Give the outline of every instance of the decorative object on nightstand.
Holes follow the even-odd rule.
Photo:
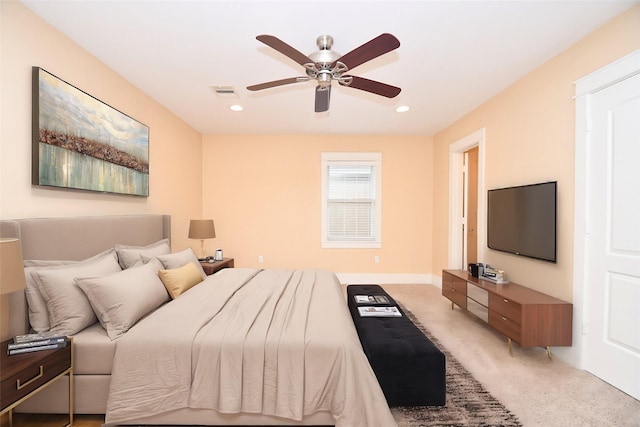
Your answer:
[[[216,238],[214,223],[212,219],[208,219],[204,220],[191,220],[190,224],[188,237],[192,239],[201,239],[201,256],[200,261],[206,259],[204,241],[204,239]]]
[[[0,295],[1,303],[0,310],[1,314],[0,323],[2,329],[0,332],[0,339],[4,339],[8,338],[9,306],[7,294],[22,290],[26,287],[21,247],[20,242],[17,238],[0,238]]]

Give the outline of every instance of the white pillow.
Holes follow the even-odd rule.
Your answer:
[[[68,335],[72,335],[96,322],[96,317],[91,306],[84,293],[73,283],[76,277],[101,276],[121,271],[114,252],[113,255],[100,258],[92,262],[75,264],[66,267],[32,270],[31,275],[37,286],[38,290],[46,303],[50,324],[50,330],[58,331]]]
[[[188,248],[182,251],[166,255],[155,256],[161,262],[165,269],[175,269],[181,267],[190,262],[194,264],[197,268],[201,275],[203,279],[206,278],[206,274],[203,269],[197,257],[191,248]],[[143,259],[146,263],[146,258],[144,255]]]
[[[162,269],[161,263],[155,259],[147,264],[138,267],[132,268],[107,276],[92,278],[79,278],[74,281],[82,289],[88,298],[100,322],[107,332],[108,336],[113,340],[128,331],[138,320],[169,300],[169,295],[158,275],[158,271]]]
[[[169,241],[169,239],[163,239],[146,246],[135,246],[116,244],[115,248],[118,255],[118,260],[122,268],[124,269],[143,264],[142,255],[152,258],[159,255],[170,254],[171,252]]]
[[[50,322],[46,303],[40,292],[32,275],[33,272],[39,269],[43,269],[61,268],[83,264],[91,263],[105,257],[110,256],[115,259],[116,255],[114,247],[81,261],[69,260],[24,260],[26,285],[25,293],[28,305],[29,322],[32,328],[37,332],[44,332],[50,330]]]

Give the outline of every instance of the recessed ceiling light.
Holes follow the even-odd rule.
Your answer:
[[[231,105],[229,108],[233,111],[235,111],[240,112],[238,111],[243,111],[244,108],[240,105]]]
[[[396,108],[396,112],[401,113],[402,113],[406,112],[410,110],[410,107],[405,105],[404,106],[400,106]]]

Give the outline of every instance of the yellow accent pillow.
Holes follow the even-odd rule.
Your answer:
[[[172,298],[175,299],[183,293],[203,280],[201,274],[193,262],[188,262],[188,263],[176,269],[162,270],[158,271],[158,275]]]

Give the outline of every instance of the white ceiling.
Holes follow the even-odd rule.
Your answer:
[[[115,1],[21,0],[25,5],[125,78],[203,134],[237,133],[340,134],[396,134],[433,135],[637,2],[612,1],[314,1],[203,1]],[[344,54],[384,32],[393,33],[402,45],[396,50],[357,67],[349,73],[401,87],[403,91],[396,98],[390,99],[333,84],[329,113],[313,113],[315,80],[256,92],[247,91],[246,86],[268,81],[305,75],[300,65],[256,40],[258,34],[272,34],[308,56],[316,50],[316,38],[326,33],[334,38],[333,51]],[[234,86],[238,98],[218,98],[211,86]],[[398,105],[408,105],[412,110],[402,114],[394,111]],[[231,104],[241,104],[245,109],[239,113],[228,110]]]

